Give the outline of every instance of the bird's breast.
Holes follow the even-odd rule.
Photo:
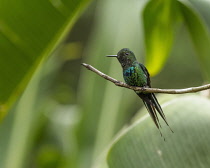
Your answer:
[[[146,81],[147,81],[145,77],[146,77],[142,70],[140,69],[139,69],[136,67],[129,67],[123,70],[123,76],[125,81],[128,85],[135,86],[144,86],[146,85]]]

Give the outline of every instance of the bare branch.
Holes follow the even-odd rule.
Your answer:
[[[128,85],[125,83],[117,80],[103,73],[92,66],[88,64],[84,63],[81,64],[89,70],[90,70],[94,72],[105,79],[110,81],[116,85],[117,86],[123,87],[137,91],[139,91],[147,93],[159,93],[172,94],[176,94],[191,93],[198,92],[204,90],[210,89],[210,84],[208,84],[201,86],[188,88],[180,89],[167,89],[151,88],[137,87]]]

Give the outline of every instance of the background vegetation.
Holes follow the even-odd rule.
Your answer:
[[[136,54],[138,60],[146,64],[152,76],[152,86],[162,88],[180,88],[196,86],[209,82],[210,76],[209,38],[210,18],[209,12],[210,2],[191,0],[187,1],[165,0],[140,1],[134,0],[127,1],[117,0],[97,0],[93,1],[85,0],[52,0],[48,1],[38,0],[21,0],[13,2],[6,0],[0,0],[0,73],[1,77],[0,88],[1,92],[0,97],[1,124],[0,129],[0,168],[21,168],[25,167],[58,168],[70,167],[75,168],[103,167],[118,168],[157,167],[208,167],[210,162],[209,143],[210,137],[208,131],[210,124],[210,102],[208,98],[208,91],[196,94],[178,95],[157,95],[170,125],[175,132],[173,135],[164,123],[162,131],[166,139],[165,143],[148,115],[140,100],[132,91],[117,87],[82,67],[80,62],[86,62],[117,79],[122,80],[121,68],[117,60],[105,58],[106,54],[116,54],[121,48],[128,47]]]

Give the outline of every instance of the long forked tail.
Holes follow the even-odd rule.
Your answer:
[[[173,131],[170,127],[168,123],[161,107],[157,100],[157,99],[154,94],[155,93],[144,94],[140,93],[138,94],[137,92],[137,94],[143,101],[143,102],[147,109],[156,126],[158,129],[161,128],[160,122],[159,121],[158,116],[156,112],[157,111],[162,118],[170,129],[172,133]],[[162,137],[162,133],[160,131],[160,133]]]

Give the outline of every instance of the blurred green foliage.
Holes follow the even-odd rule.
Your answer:
[[[1,62],[0,71],[1,80],[0,87],[1,92],[0,97],[1,106],[0,107],[0,118],[2,118],[10,106],[17,98],[26,86],[32,75],[43,59],[46,59],[47,55],[49,55],[70,29],[82,8],[89,0],[68,1],[50,0],[51,1],[34,0],[28,1],[22,0],[14,2],[4,0],[0,0],[0,39],[1,45],[0,49],[1,53],[0,62]]]
[[[177,22],[180,18],[179,13],[179,9],[177,3],[177,1],[171,0],[164,0],[160,1],[149,1],[145,7],[143,14],[144,27],[145,41],[147,60],[146,58],[147,64],[146,65],[149,70],[151,76],[153,76],[160,72],[168,57],[171,49],[177,24]]]
[[[209,80],[209,53],[210,38],[209,33],[206,29],[206,27],[204,23],[198,14],[190,5],[185,2],[176,1],[172,0],[163,0],[161,1],[149,1],[144,10],[143,14],[144,24],[145,40],[147,55],[147,66],[150,71],[151,76],[152,76],[158,73],[164,65],[168,57],[173,43],[174,35],[178,24],[179,26],[180,20],[186,26],[189,32],[193,42],[194,46],[197,51],[199,60],[202,68],[204,77]]]
[[[202,94],[183,96],[163,95],[157,96],[175,133],[170,133],[167,127],[163,124],[163,131],[168,142],[164,143],[151,119],[145,116],[145,108],[139,110],[142,105],[141,101],[132,91],[117,87],[82,67],[80,62],[86,62],[117,79],[122,80],[121,68],[117,60],[105,58],[106,54],[115,54],[122,48],[126,47],[134,51],[139,61],[144,63],[144,55],[150,72],[154,75],[158,73],[152,80],[152,86],[162,88],[181,88],[199,85],[209,80],[209,38],[210,16],[208,12],[210,3],[206,1],[192,1],[156,0],[147,1],[95,0],[87,7],[88,1],[62,1],[58,0],[42,1],[17,1],[15,5],[10,5],[10,1],[0,0],[0,17],[1,65],[0,72],[2,79],[0,86],[2,93],[0,97],[1,105],[1,110],[5,111],[11,104],[17,100],[1,124],[0,129],[1,136],[0,143],[0,168],[9,168],[37,167],[44,168],[58,168],[121,167],[136,167],[137,164],[145,167],[149,162],[153,165],[161,166],[165,164],[171,167],[176,166],[179,159],[185,155],[187,165],[207,165],[209,153],[207,145],[208,133],[208,118],[209,101]],[[58,46],[54,54],[50,54],[63,38],[71,27],[71,31],[64,42]],[[158,165],[157,148],[165,158]],[[114,138],[117,134],[126,124],[130,126],[124,130]],[[185,145],[189,142],[192,146],[191,150]],[[136,112],[135,123],[131,122]],[[85,8],[80,18],[77,16]],[[201,138],[200,132],[204,130],[202,136],[207,138]],[[145,160],[139,160],[143,155]],[[48,55],[52,55],[47,60]],[[140,150],[141,146],[145,150]]]

